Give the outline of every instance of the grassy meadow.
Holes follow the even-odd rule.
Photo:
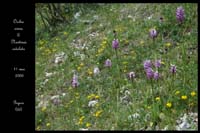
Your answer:
[[[198,100],[198,67],[198,28],[197,30],[198,22],[197,4],[182,3],[172,4],[92,4],[86,5],[75,12],[71,23],[61,23],[56,29],[46,30],[40,16],[36,14],[36,76],[35,101],[36,99],[35,129],[38,130],[197,130]],[[184,8],[184,20],[180,23],[176,17],[176,12],[178,7]],[[153,74],[149,79],[145,63],[148,59]],[[113,40],[118,38],[118,47],[113,48]],[[150,33],[153,28],[157,31],[156,36],[152,37]],[[112,62],[109,66],[104,62],[108,59]],[[154,64],[159,60],[159,67]],[[130,76],[130,71],[135,74]],[[155,79],[155,71],[158,75]]]

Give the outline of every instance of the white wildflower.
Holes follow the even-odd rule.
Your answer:
[[[95,67],[93,73],[95,74],[93,75],[97,75],[101,72],[100,71],[98,67]]]
[[[75,12],[74,18],[77,19],[80,17],[81,13],[82,12],[77,12],[76,14]]]
[[[128,120],[131,120],[140,118],[140,114],[136,113],[133,114],[128,116]]]
[[[75,51],[74,54],[74,56],[80,56],[80,52],[79,51]]]

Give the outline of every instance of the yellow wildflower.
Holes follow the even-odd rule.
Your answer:
[[[170,102],[169,102],[165,105],[169,108],[171,108],[172,107],[172,103]]]
[[[143,39],[142,41],[141,39],[140,44],[143,45],[144,43]]]
[[[69,104],[68,103],[63,107],[68,108],[69,106]]]
[[[96,102],[95,107],[99,107],[99,103],[97,103]]]
[[[47,108],[46,107],[42,107],[41,111],[44,112],[45,112]]]
[[[87,96],[88,99],[92,99],[95,98],[95,94],[91,94]]]
[[[49,127],[52,125],[50,123],[46,123],[46,126]]]
[[[98,111],[93,115],[96,117],[100,117],[100,115],[101,115],[103,111],[101,110],[99,111]]]
[[[165,45],[166,47],[170,47],[171,45],[171,43],[166,43]]]
[[[75,98],[78,99],[80,98],[79,93],[75,93]]]
[[[105,40],[108,40],[108,38],[106,37],[102,38]]]
[[[87,72],[89,75],[92,75],[92,73],[91,69],[88,69]]]
[[[83,120],[85,117],[86,116],[81,116],[79,120]]]
[[[101,49],[98,50],[98,54],[102,53],[103,51],[102,47]]]
[[[124,65],[129,63],[126,61],[125,61],[121,63],[125,64]]]
[[[40,126],[37,126],[36,130],[40,130]]]
[[[73,101],[73,100],[71,100],[70,102],[72,105]]]
[[[156,101],[160,101],[160,97],[156,97]]]
[[[151,109],[151,106],[147,106],[148,109]]]
[[[91,76],[93,73],[91,70],[89,72],[88,70],[88,74]]]
[[[130,43],[129,42],[128,40],[124,40],[124,44],[126,45]]]
[[[105,45],[106,43],[107,45],[107,41],[105,40],[101,43]]]
[[[103,47],[102,45],[102,51],[106,48],[105,44]]]
[[[77,66],[77,70],[80,71],[81,69],[80,65],[78,68]]]
[[[176,91],[175,94],[176,95],[180,94],[180,91]]]
[[[188,98],[186,97],[188,96],[185,95],[181,96],[182,101],[183,100],[186,100]]]
[[[161,64],[164,65],[166,63],[162,61],[161,60]]]
[[[192,97],[196,95],[196,92],[194,91],[192,91],[191,94]]]
[[[132,49],[131,54],[135,55],[136,54],[134,50],[133,51]]]
[[[91,124],[90,123],[86,123],[86,126],[87,128],[91,126]]]
[[[78,124],[81,125],[83,124],[83,119],[84,121],[85,116],[83,116],[79,118],[79,120]]]
[[[101,97],[97,95],[96,94],[95,99],[99,99]]]
[[[84,63],[82,63],[81,62],[80,67],[83,67],[84,65]]]

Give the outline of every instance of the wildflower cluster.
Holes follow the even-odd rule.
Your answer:
[[[158,80],[160,76],[158,70],[159,67],[161,67],[161,60],[155,60],[154,65],[157,70],[154,72],[152,68],[153,64],[151,60],[147,60],[143,62],[145,63],[143,64],[146,74],[146,75],[148,79],[155,78],[153,79]]]
[[[106,48],[108,43],[107,40],[107,38],[104,38],[104,39],[100,45],[100,47],[97,51],[96,57],[97,56],[101,55]]]

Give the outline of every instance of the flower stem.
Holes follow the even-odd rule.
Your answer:
[[[153,91],[154,88],[153,81],[154,80],[150,79],[151,80],[152,94],[152,108],[153,108],[152,112],[153,120],[153,124],[155,123],[155,119],[156,121],[155,116],[155,110],[154,97],[154,89]],[[154,126],[155,126],[154,124],[153,127]]]

